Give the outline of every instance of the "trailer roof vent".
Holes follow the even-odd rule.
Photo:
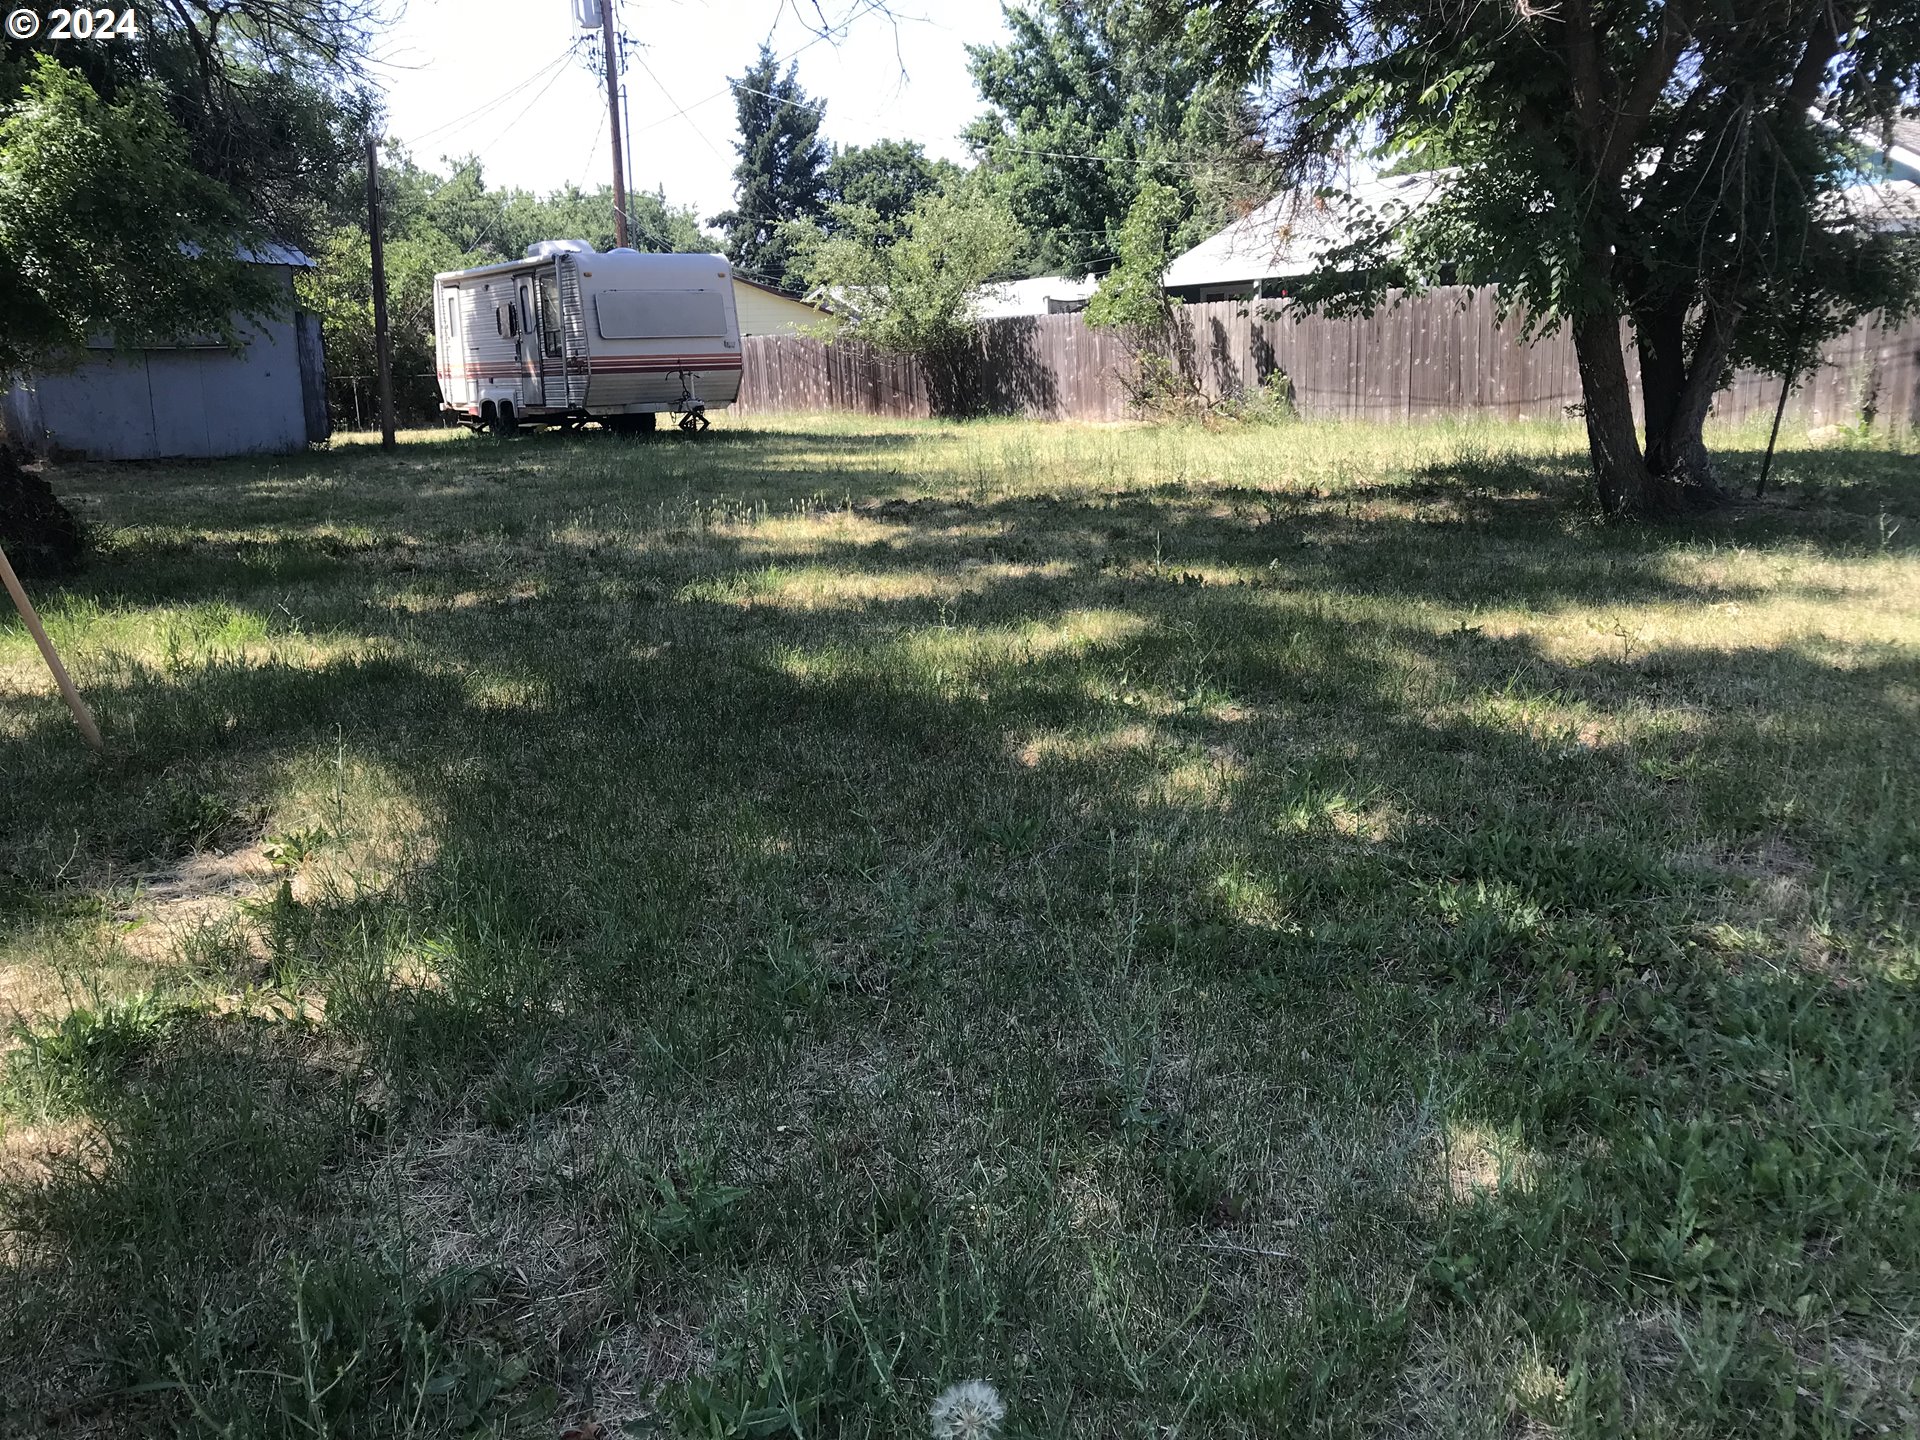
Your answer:
[[[534,242],[526,248],[525,258],[545,258],[561,254],[592,254],[597,253],[590,241],[583,239],[551,239]]]

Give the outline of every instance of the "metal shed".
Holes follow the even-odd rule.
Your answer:
[[[246,259],[271,268],[286,302],[277,318],[240,325],[242,343],[236,351],[209,340],[122,352],[103,339],[77,369],[20,376],[0,395],[0,424],[9,438],[35,453],[107,460],[147,460],[296,452],[329,437],[320,319],[297,306],[292,277],[314,263],[296,249],[272,247],[247,253]]]

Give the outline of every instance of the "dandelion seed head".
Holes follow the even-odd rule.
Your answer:
[[[1005,1414],[1005,1407],[994,1387],[986,1380],[972,1379],[951,1386],[938,1396],[931,1407],[930,1419],[933,1440],[992,1440]]]

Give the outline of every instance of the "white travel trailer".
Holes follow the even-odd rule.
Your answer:
[[[706,410],[735,402],[742,379],[742,350],[729,262],[722,256],[701,254],[643,254],[626,248],[596,253],[588,242],[562,240],[533,244],[524,259],[435,276],[436,366],[444,413],[469,426],[507,434],[527,424],[576,426],[592,419],[619,431],[651,432],[662,412],[676,415],[683,429],[706,428]]]

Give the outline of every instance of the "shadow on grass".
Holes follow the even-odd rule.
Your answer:
[[[587,1394],[594,1337],[677,1304],[724,1315],[733,1290],[772,1270],[800,1295],[794,1326],[857,1302],[899,1329],[901,1386],[864,1389],[848,1423],[903,1434],[951,1374],[1024,1375],[1027,1413],[1066,1417],[1124,1392],[1147,1414],[1207,1414],[1229,1434],[1379,1419],[1419,1331],[1520,1314],[1550,1354],[1693,1398],[1695,1376],[1645,1382],[1646,1357],[1578,1348],[1626,1314],[1717,1300],[1806,1322],[1896,1305],[1911,1264],[1900,1209],[1913,1164],[1911,990],[1851,962],[1908,923],[1919,843],[1904,769],[1920,663],[1903,654],[1828,659],[1807,645],[1562,662],[1529,639],[1437,630],[1357,603],[1378,595],[1475,605],[1725,599],[1659,572],[1660,536],[1553,531],[1551,502],[1493,481],[1483,523],[1358,516],[1279,496],[1273,516],[1126,498],[930,502],[878,481],[854,514],[907,532],[888,545],[782,549],[731,536],[641,559],[546,537],[439,579],[385,569],[392,547],[292,539],[279,554],[323,622],[391,648],[375,658],[307,664],[229,660],[126,673],[94,694],[117,752],[84,758],[54,708],[36,703],[0,754],[28,832],[8,847],[26,886],[153,862],[178,840],[161,818],[180,787],[267,808],[291,758],[338,753],[380,768],[425,818],[415,862],[390,891],[293,903],[261,921],[268,960],[327,1001],[325,1026],[207,1017],[84,1093],[79,1109],[104,1142],[43,1182],[10,1189],[0,1378],[23,1427],[84,1419],[129,1430],[290,1414],[312,1427],[426,1404],[430,1423],[534,1421],[542,1383]],[[783,563],[874,575],[1010,559],[1064,574],[984,578],[953,621],[930,596],[811,609],[712,598],[699,585]],[[1430,1145],[1464,1122],[1522,1136],[1536,1186],[1437,1201]],[[225,542],[189,543],[165,594],[239,605],[266,627],[274,579]],[[528,595],[397,614],[394,590],[494,574]],[[1135,1304],[1192,1324],[1126,1336],[1089,1296],[1084,1254]],[[668,1178],[675,1205],[608,1180],[613,1134]],[[456,1240],[491,1223],[489,1205],[534,1218],[516,1250]],[[1262,585],[1186,584],[1187,567],[1254,563]],[[1064,614],[1099,609],[1124,621],[1071,640],[1046,633]],[[1784,1358],[1742,1331],[1741,1384]],[[585,1130],[523,1173],[486,1166]],[[317,1402],[300,1378],[346,1367],[352,1380]],[[847,1404],[842,1371],[819,1362],[820,1403]],[[233,557],[194,590],[184,561]],[[525,1235],[576,1236],[562,1262]]]

